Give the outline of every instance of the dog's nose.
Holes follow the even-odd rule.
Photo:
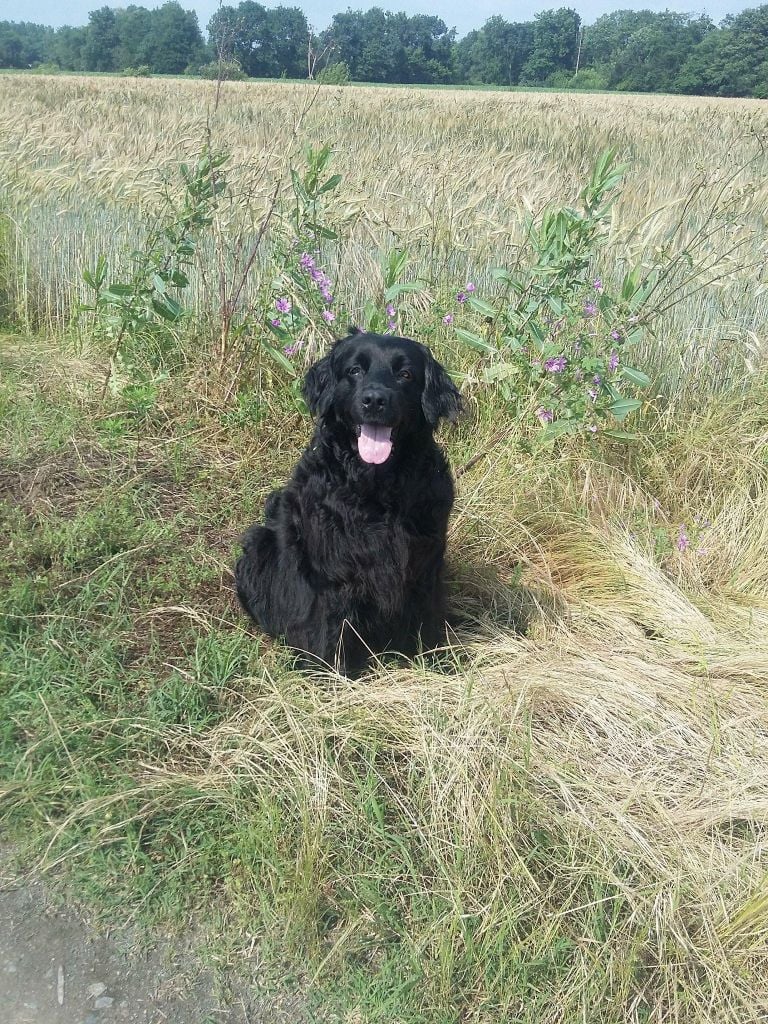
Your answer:
[[[361,401],[363,408],[370,412],[379,412],[383,411],[389,407],[390,399],[388,392],[382,387],[374,385],[370,385],[362,392]]]

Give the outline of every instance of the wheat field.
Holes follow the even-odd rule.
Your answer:
[[[29,841],[29,860],[154,923],[202,916],[220,960],[242,969],[259,950],[318,1004],[307,1019],[344,1021],[749,1024],[768,1016],[768,299],[767,295],[768,109],[761,101],[224,83],[217,107],[215,82],[0,76],[0,205],[6,248],[0,271],[14,328],[0,344],[0,495],[5,503],[3,582],[3,793],[11,829]],[[637,353],[655,384],[640,440],[630,449],[578,446],[540,455],[520,444],[516,429],[462,474],[449,537],[452,599],[467,621],[441,665],[380,666],[361,682],[299,675],[279,646],[253,637],[232,603],[230,565],[238,531],[259,514],[262,496],[288,472],[309,432],[272,377],[256,425],[215,406],[204,330],[197,356],[159,385],[158,405],[140,444],[109,426],[122,412],[100,401],[107,354],[70,327],[84,266],[138,244],[180,162],[193,160],[208,136],[229,150],[236,194],[227,227],[254,230],[304,144],[330,143],[343,183],[329,213],[346,230],[327,255],[337,287],[354,313],[380,285],[380,258],[393,244],[404,247],[430,291],[411,317],[427,325],[429,299],[446,298],[468,278],[487,291],[493,265],[515,259],[527,214],[574,200],[598,153],[613,145],[628,168],[600,268],[606,278],[723,216],[707,245],[723,265],[716,282],[679,302]],[[462,377],[468,408],[461,426],[442,438],[454,467],[469,463],[490,442],[505,408],[482,388],[477,357],[443,332],[433,336],[443,358]],[[216,294],[204,274],[192,283],[200,323],[216,314]]]

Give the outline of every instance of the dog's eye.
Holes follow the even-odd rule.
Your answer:
[[[410,370],[403,369],[398,372],[398,380],[409,381],[413,379],[413,375]]]
[[[354,365],[346,371],[348,376],[353,377],[359,376],[362,372],[362,368],[358,365]]]

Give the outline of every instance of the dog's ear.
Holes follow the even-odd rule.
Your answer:
[[[321,420],[328,412],[332,403],[335,384],[330,353],[311,366],[310,366],[305,376],[302,386],[302,394],[313,417]]]
[[[462,402],[460,393],[443,367],[434,358],[425,346],[421,346],[425,355],[425,383],[422,395],[422,408],[426,419],[432,427],[436,427],[441,417],[447,418],[451,423],[455,422],[462,410]]]
[[[348,327],[347,337],[350,337],[362,334],[364,333],[362,329],[356,325],[350,324]]]

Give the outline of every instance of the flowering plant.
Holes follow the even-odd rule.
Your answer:
[[[399,300],[406,294],[420,291],[426,286],[422,280],[403,280],[409,261],[409,254],[405,249],[394,248],[385,255],[381,262],[382,289],[378,299],[370,299],[365,305],[363,317],[366,329],[375,333],[396,334],[405,329],[406,310],[401,307]]]
[[[513,270],[498,267],[491,272],[501,288],[494,302],[479,297],[470,282],[456,295],[463,325],[457,327],[455,314],[445,314],[443,323],[453,323],[458,337],[487,356],[483,378],[498,384],[519,419],[544,426],[537,438],[545,443],[565,434],[602,432],[614,438],[628,439],[634,436],[617,425],[643,406],[637,394],[651,383],[647,375],[627,364],[624,349],[639,337],[643,325],[639,310],[646,290],[636,271],[626,275],[619,296],[611,295],[601,280],[590,273],[606,231],[608,218],[624,168],[615,166],[613,150],[601,155],[581,198],[581,210],[566,208],[546,211],[537,223],[532,218],[526,227],[531,265]]]
[[[273,249],[274,270],[264,315],[264,325],[278,343],[277,347],[262,339],[262,347],[280,364],[294,375],[295,369],[290,359],[317,340],[327,340],[332,336],[337,318],[346,323],[346,315],[333,292],[333,282],[326,268],[323,241],[337,241],[338,231],[328,224],[325,202],[337,189],[342,177],[338,173],[324,178],[332,153],[329,145],[316,150],[309,146],[305,150],[306,167],[303,173],[292,167],[291,174],[293,201],[292,208],[282,221],[283,230]]]

